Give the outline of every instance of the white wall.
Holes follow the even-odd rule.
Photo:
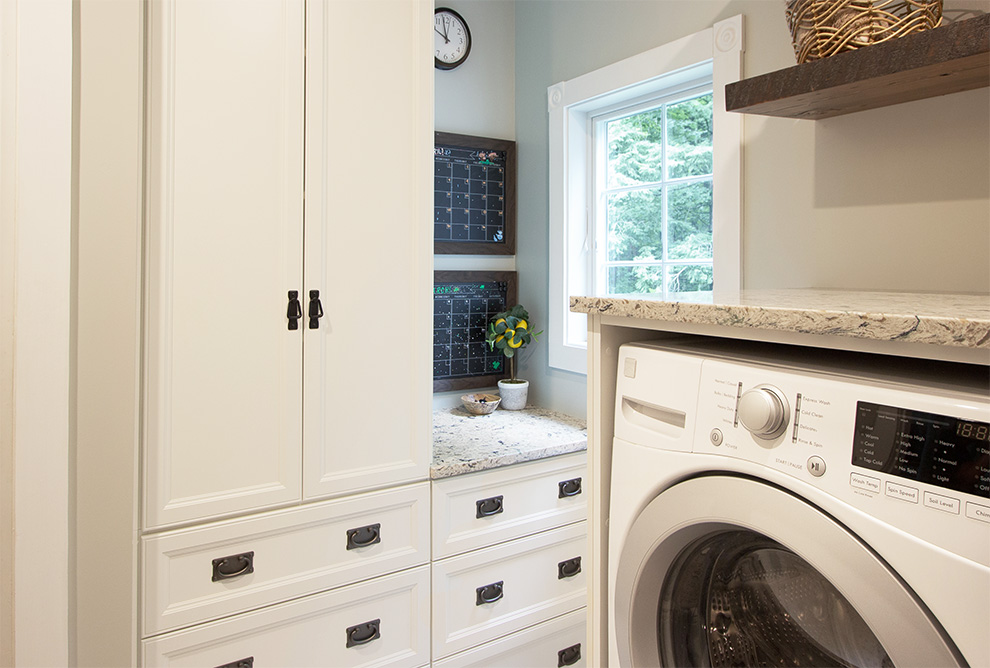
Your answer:
[[[750,116],[745,117],[743,271],[744,288],[818,287],[916,291],[990,292],[990,89],[983,89],[815,122]],[[781,0],[542,0],[516,3],[516,137],[519,147],[519,217],[532,222],[519,225],[517,261],[521,299],[540,322],[547,315],[548,194],[546,87],[700,30],[739,13],[746,17],[745,77],[792,66],[795,62]],[[538,404],[583,416],[584,377],[548,368],[545,348],[536,347],[525,371]],[[988,0],[946,1],[947,14],[964,7],[990,11]]]

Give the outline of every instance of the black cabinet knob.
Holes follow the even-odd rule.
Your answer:
[[[299,327],[298,320],[302,318],[302,309],[301,304],[298,298],[298,291],[291,289],[288,293],[288,304],[286,316],[288,320],[288,330],[297,330]]]

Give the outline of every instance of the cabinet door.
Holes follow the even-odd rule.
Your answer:
[[[361,2],[321,2],[308,4],[306,248],[306,291],[319,290],[324,313],[317,329],[305,330],[305,439],[304,494],[310,499],[427,478],[431,443],[431,375],[432,329],[431,283],[432,147],[432,3],[419,0],[369,0]]]
[[[302,290],[302,221],[304,76],[304,6],[302,0],[158,0],[148,3],[147,286],[145,526],[154,527],[249,510],[300,498],[302,331],[287,329],[288,290]]]

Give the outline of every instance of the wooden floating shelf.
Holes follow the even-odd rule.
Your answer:
[[[937,96],[990,86],[990,13],[977,17],[814,61],[726,85],[726,109],[733,112],[815,120]]]

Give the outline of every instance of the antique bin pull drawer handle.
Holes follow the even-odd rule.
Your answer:
[[[346,647],[351,647],[366,644],[376,639],[380,638],[380,629],[381,619],[376,619],[368,622],[347,628],[346,633],[347,640]]]
[[[254,573],[253,562],[254,552],[252,551],[212,560],[212,581],[214,582],[233,578],[250,573]]]
[[[558,483],[559,493],[557,498],[565,498],[575,496],[582,493],[582,479],[579,477],[574,479],[563,481]]]
[[[476,517],[478,519],[495,515],[503,512],[503,495],[492,497],[476,501]]]
[[[581,655],[580,650],[581,646],[580,643],[577,644],[559,651],[558,654],[558,668],[573,665],[581,659]]]
[[[349,550],[366,547],[381,542],[380,529],[380,523],[376,523],[368,526],[347,530],[347,542],[346,549]]]
[[[214,667],[216,668],[253,668],[254,658],[255,657],[251,656],[246,658],[226,664],[219,666]]]
[[[504,581],[500,581],[476,589],[477,598],[476,601],[476,606],[493,603],[499,600],[503,597],[503,585]]]
[[[581,572],[581,556],[572,559],[559,562],[558,567],[558,579],[573,577]]]
[[[216,668],[253,668],[254,661],[254,657],[252,656],[243,659],[219,666],[214,667]]]

